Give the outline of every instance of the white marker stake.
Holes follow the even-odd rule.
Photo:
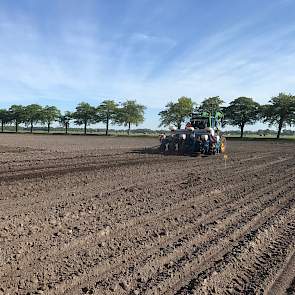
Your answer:
[[[225,169],[227,166],[226,163],[227,165],[227,160],[228,156],[225,154],[224,155],[225,165]]]

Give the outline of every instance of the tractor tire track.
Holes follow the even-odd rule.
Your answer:
[[[194,158],[170,155],[159,155],[147,148],[140,151],[139,146],[148,146],[148,139],[129,139],[113,138],[77,137],[57,137],[59,142],[53,142],[51,137],[34,137],[27,135],[20,142],[19,137],[2,135],[8,144],[0,148],[0,294],[130,294],[188,294],[211,293],[234,294],[246,292],[258,294],[281,288],[279,292],[292,292],[294,281],[289,270],[293,268],[294,229],[290,221],[294,220],[294,168],[295,162],[294,145],[289,143],[239,142],[229,142],[228,160],[225,168],[223,155]],[[151,139],[150,147],[155,145],[155,141]],[[267,258],[269,254],[273,258],[271,263]]]

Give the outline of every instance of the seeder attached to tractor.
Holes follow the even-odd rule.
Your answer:
[[[215,114],[204,112],[202,113],[193,113],[190,123],[187,123],[185,129],[176,129],[175,127],[171,127],[171,134],[167,136],[163,133],[160,137],[160,151],[163,153],[168,152],[170,153],[187,154],[191,155],[201,153],[206,155],[224,153],[226,146],[226,141],[225,137],[219,134],[222,126],[224,115],[220,112],[215,112]]]

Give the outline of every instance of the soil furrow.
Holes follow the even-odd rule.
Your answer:
[[[230,208],[226,208],[226,213],[221,210],[220,216],[218,215],[218,211],[213,211],[211,215],[209,211],[207,214],[205,211],[205,220],[201,219],[198,223],[195,223],[187,229],[194,229],[196,232],[196,234],[202,232],[202,235],[206,233],[206,230],[209,230],[212,226],[212,225],[216,225],[216,219],[217,221],[219,216],[221,219],[224,214],[231,216],[235,211],[232,212]],[[164,247],[172,244],[184,238],[188,233],[183,228],[183,233],[179,236],[175,236],[172,232],[173,238],[171,239],[167,239],[160,243],[155,245],[157,246],[151,248],[147,253],[140,253],[131,255],[135,258],[132,260],[136,262],[135,257],[141,260],[145,257],[148,257],[148,262],[152,261],[151,260],[151,250],[155,251],[155,253],[158,253],[159,249]],[[248,203],[254,206],[254,203],[251,203],[251,201],[239,200],[236,202],[231,202],[233,208],[235,205],[235,203],[242,207],[244,203]],[[263,200],[258,200],[258,205],[255,206],[261,210],[261,206],[263,205]],[[191,240],[187,240],[187,242],[183,244],[187,247],[191,244]],[[271,205],[268,199],[265,203],[265,208]],[[119,265],[116,265],[112,268],[117,272],[119,268]],[[99,272],[99,278],[101,279],[103,273]],[[208,224],[206,229],[206,220],[209,224],[212,223],[208,228]],[[275,198],[269,197],[274,202],[276,202]],[[179,252],[181,253],[184,251],[179,248]],[[192,242],[192,244],[197,243],[197,240]],[[290,181],[288,179],[286,182],[283,186]],[[245,218],[244,216],[241,216],[241,220]],[[126,268],[126,267],[123,262],[122,266]],[[232,222],[235,222],[235,218],[233,218]],[[277,192],[281,191],[281,186],[280,188]],[[156,258],[156,261],[159,262],[159,259]],[[245,208],[245,210],[249,210],[249,208]],[[208,245],[211,243],[209,239]],[[210,216],[212,215],[211,220],[210,222]],[[232,226],[231,230],[235,229]],[[68,294],[72,293],[70,290]],[[131,266],[134,268],[136,265]],[[217,241],[220,238],[216,238]],[[240,213],[244,212],[242,210]],[[212,218],[214,215],[216,217]],[[237,207],[236,211],[238,211]],[[126,259],[122,258],[124,260]],[[222,222],[221,225],[222,227]],[[224,232],[224,227],[223,230]],[[205,228],[205,233],[204,231]],[[117,274],[116,277],[117,279]]]
[[[251,221],[247,222],[245,217],[244,223],[241,228],[236,226],[237,230],[231,235],[226,235],[225,240],[225,245],[217,247],[212,251],[209,247],[209,253],[206,253],[208,258],[203,262],[197,264],[194,262],[186,265],[186,272],[184,269],[180,276],[182,285],[185,280],[187,283],[185,287],[179,288],[178,282],[173,288],[169,287],[165,294],[185,294],[193,287],[193,289],[197,287],[200,282],[204,280],[211,274],[221,265],[224,267],[224,262],[229,261],[229,257],[234,255],[235,247],[240,247],[238,243],[250,243],[259,229],[268,226],[270,216],[274,215],[277,218],[284,215],[286,211],[285,208],[289,208],[291,202],[295,202],[294,200],[287,199],[287,201],[276,206],[275,205],[264,209],[260,214],[255,215]],[[213,267],[209,268],[207,259],[212,263],[214,261]],[[198,274],[196,274],[194,270],[197,270]],[[187,273],[187,276],[184,274]]]
[[[264,294],[292,294],[295,285],[294,280],[294,193],[295,153],[294,144],[285,142],[228,142],[226,166],[223,155],[204,157],[192,157],[157,154],[155,147],[158,140],[143,138],[80,137],[0,134],[0,295],[63,294],[122,294]]]
[[[294,246],[289,256],[286,260],[282,269],[278,272],[278,276],[276,277],[274,282],[266,289],[268,289],[267,293],[270,295],[280,295],[285,294],[289,292],[291,292],[290,288],[295,278],[295,243],[294,239],[295,233],[294,234],[292,238],[294,243],[290,245]],[[270,254],[267,255],[271,256]]]

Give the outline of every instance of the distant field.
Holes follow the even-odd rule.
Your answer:
[[[66,134],[65,130],[54,129],[50,130],[50,133],[47,132],[47,130],[38,130],[38,129],[33,131],[33,133],[29,133],[31,132],[27,130],[19,130],[18,133],[21,134],[35,134],[54,135],[58,134],[61,135]],[[158,131],[152,132],[139,132],[133,131],[131,130],[130,136],[157,136],[162,132],[156,132]],[[83,130],[75,129],[69,129],[67,135],[84,135],[84,131]],[[87,135],[105,135],[105,130],[99,131],[91,129],[90,129],[88,130],[87,131]],[[109,135],[116,136],[127,136],[127,131],[109,131]],[[11,129],[7,130],[4,130],[4,133],[8,133],[15,134],[15,131]]]
[[[264,136],[260,136],[256,134],[247,134],[246,136],[245,134],[243,138],[244,140],[249,139],[257,139],[261,140],[266,139],[276,139],[276,135],[269,135],[271,134]],[[295,136],[294,135],[292,136],[281,135],[280,139],[295,140]],[[226,135],[227,138],[233,138],[237,139],[240,138],[240,135],[236,134],[232,134],[230,135]]]
[[[245,134],[243,138],[243,140],[265,140],[276,139],[276,135],[268,134],[266,136],[262,136],[255,134]],[[33,134],[42,135],[61,135],[65,134],[65,130],[60,130],[52,129],[49,134],[47,131],[41,130],[34,130]],[[158,131],[160,132],[155,131],[154,133],[135,132],[131,132],[129,136],[136,137],[158,137],[158,135],[162,132]],[[87,130],[87,135],[91,135],[94,136],[96,135],[103,136],[105,135],[105,131],[98,131],[91,129],[90,128],[88,132]],[[83,135],[83,131],[75,128],[69,130],[67,135]],[[127,132],[119,131],[118,132],[110,131],[109,134],[111,136],[120,136],[118,137],[124,136],[122,137],[128,136]],[[229,139],[233,139],[237,140],[241,138],[239,134],[233,134],[227,135],[226,133],[226,137]],[[295,135],[291,136],[283,135],[281,135],[280,139],[289,140],[295,140]],[[19,133],[22,134],[31,134],[29,131],[25,130],[20,130]],[[7,131],[4,132],[6,133],[10,133],[14,134],[15,132],[11,130]],[[169,132],[168,130],[167,135]]]

